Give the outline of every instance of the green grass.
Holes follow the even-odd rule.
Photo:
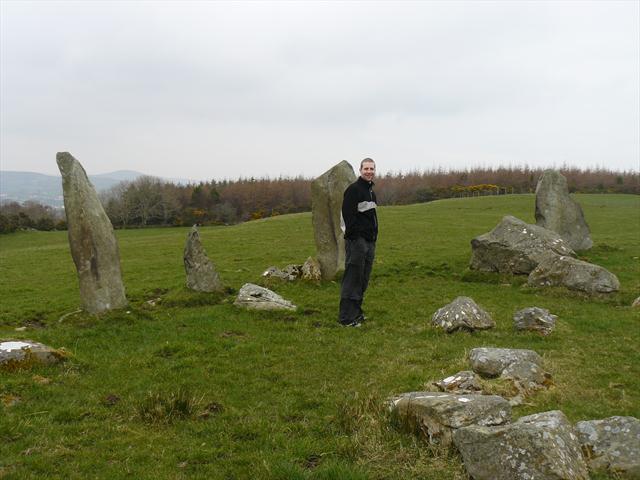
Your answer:
[[[129,309],[98,316],[74,313],[81,302],[65,232],[29,232],[0,236],[0,339],[31,339],[68,350],[70,357],[63,365],[0,373],[0,400],[18,397],[20,403],[0,402],[0,478],[52,478],[355,479],[462,479],[467,477],[456,454],[433,448],[391,428],[382,405],[389,395],[420,389],[428,382],[467,368],[466,355],[471,348],[482,346],[529,348],[542,354],[556,385],[536,394],[514,412],[516,416],[554,409],[563,410],[572,421],[619,415],[640,416],[640,313],[629,306],[640,293],[640,197],[619,195],[577,195],[592,230],[595,247],[580,256],[611,270],[621,280],[621,291],[610,296],[591,298],[561,289],[531,290],[522,277],[478,274],[467,269],[471,238],[492,229],[506,213],[533,223],[533,195],[448,200],[409,206],[379,208],[381,231],[373,274],[365,305],[370,321],[361,329],[341,329],[336,324],[339,283],[272,283],[272,288],[299,306],[297,313],[249,312],[233,307],[234,295],[218,296],[191,293],[184,288],[182,252],[188,228],[117,231]],[[201,228],[201,239],[227,287],[236,292],[244,282],[258,282],[267,266],[302,262],[314,252],[310,214],[295,214],[228,227]],[[491,313],[498,327],[489,331],[448,335],[429,326],[432,312],[460,295],[470,296]],[[559,317],[556,330],[548,337],[512,331],[512,313],[527,306],[543,306]],[[160,298],[155,307],[145,302]]]

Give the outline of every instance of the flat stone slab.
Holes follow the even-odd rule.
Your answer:
[[[514,329],[521,331],[536,331],[545,336],[550,334],[555,327],[557,318],[557,316],[552,314],[546,309],[538,307],[530,307],[517,311],[514,315],[513,319]]]
[[[32,362],[46,364],[51,364],[56,363],[64,359],[65,355],[60,351],[40,343],[28,340],[7,340],[0,342],[0,366],[17,366],[26,365]]]
[[[485,377],[499,377],[507,367],[512,364],[518,362],[529,362],[542,367],[542,359],[535,351],[523,349],[487,348],[476,348],[471,350],[469,357],[473,371]]]
[[[445,332],[450,333],[459,330],[467,330],[471,331],[489,329],[495,327],[495,323],[489,314],[472,299],[468,297],[460,296],[452,302],[437,310],[432,317],[432,324],[437,327],[443,328]]]
[[[466,395],[460,395],[438,392],[411,392],[400,395],[391,401],[391,412],[395,422],[403,430],[418,434],[433,444],[450,445],[452,441],[452,432],[456,429],[470,425],[500,425],[510,421],[511,417],[511,406],[508,401],[499,396],[470,394]]]
[[[242,286],[234,303],[237,306],[251,309],[262,310],[296,310],[297,307],[291,302],[285,299],[276,293],[268,289],[251,283],[248,283]]]
[[[496,427],[473,425],[455,430],[453,434],[454,442],[461,454],[468,474],[475,480],[587,480],[589,477],[578,439],[574,429],[561,411],[550,411],[520,418],[514,423]]]
[[[535,269],[530,273],[527,282],[531,286],[562,286],[572,290],[582,291],[589,294],[614,292],[619,290],[620,286],[618,278],[603,267],[567,256],[550,256],[539,263]]]
[[[458,394],[462,394],[479,393],[482,389],[479,378],[473,371],[462,371],[433,383],[439,389],[444,392]]]
[[[640,478],[640,420],[634,417],[614,416],[606,419],[577,422],[576,427],[577,435],[590,468],[597,470],[608,470],[615,473],[622,474],[630,478]]]

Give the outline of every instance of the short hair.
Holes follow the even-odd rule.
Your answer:
[[[364,163],[374,163],[375,166],[375,161],[372,159],[367,157],[362,160],[360,164],[360,169],[362,169]]]

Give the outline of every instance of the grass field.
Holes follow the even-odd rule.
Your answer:
[[[0,236],[0,339],[31,339],[68,350],[70,359],[60,365],[0,373],[0,478],[280,479],[465,479],[464,469],[454,453],[431,447],[390,427],[381,404],[389,395],[422,389],[426,382],[467,369],[466,354],[476,346],[531,348],[542,354],[556,384],[514,410],[515,417],[560,408],[573,421],[619,415],[640,416],[640,311],[629,306],[640,293],[640,197],[620,195],[577,195],[591,228],[594,248],[579,255],[616,273],[621,283],[621,292],[597,299],[559,289],[531,289],[524,278],[469,272],[470,239],[493,228],[508,213],[533,224],[534,195],[449,200],[379,209],[381,230],[374,269],[364,308],[371,319],[359,330],[336,326],[339,283],[273,283],[269,286],[299,306],[297,313],[249,312],[233,307],[234,295],[219,297],[189,292],[184,287],[182,252],[188,229],[178,228],[117,231],[122,267],[130,309],[99,316],[71,313],[79,308],[78,286],[65,232],[29,232]],[[201,228],[201,237],[225,284],[236,291],[246,282],[258,282],[267,266],[302,262],[314,252],[310,213],[270,218],[234,226]],[[488,332],[446,334],[429,326],[433,312],[459,295],[470,296],[491,313],[498,326]],[[548,337],[512,331],[512,313],[527,306],[543,306],[559,317],[556,330]],[[156,307],[145,303],[161,297]]]

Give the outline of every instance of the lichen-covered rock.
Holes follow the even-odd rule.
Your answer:
[[[302,265],[288,265],[282,270],[274,266],[269,267],[268,269],[263,272],[262,276],[266,278],[272,278],[289,281],[294,281],[302,276]]]
[[[516,312],[513,318],[514,328],[517,330],[525,330],[538,332],[545,336],[551,333],[555,326],[557,318],[557,316],[552,314],[546,309],[538,307],[529,307]]]
[[[590,235],[590,230],[584,218],[583,212],[579,204],[570,197],[566,179],[559,171],[549,170],[544,172],[537,184],[535,210],[536,225],[558,233],[572,250],[585,250],[591,248],[593,244]]]
[[[7,340],[0,342],[0,366],[7,368],[29,366],[34,363],[50,364],[59,362],[66,357],[64,352],[34,341],[26,340]]]
[[[619,290],[620,284],[616,276],[600,266],[566,256],[557,256],[544,259],[528,276],[528,286],[562,286],[572,290],[582,291],[589,294],[614,292]]]
[[[316,281],[321,280],[322,276],[320,265],[316,259],[309,257],[305,262],[302,267],[302,280]]]
[[[297,307],[291,302],[272,291],[263,287],[253,284],[248,283],[242,286],[234,303],[236,306],[259,310],[296,310]]]
[[[184,249],[183,258],[186,274],[186,284],[189,289],[200,292],[221,292],[225,289],[213,264],[207,255],[202,245],[197,227],[194,225],[188,235]]]
[[[393,420],[399,428],[420,435],[431,443],[445,445],[452,444],[452,432],[456,429],[470,425],[501,425],[511,420],[511,406],[504,398],[493,395],[460,395],[438,392],[411,392],[400,395],[391,401],[391,411]]]
[[[486,311],[476,304],[474,300],[468,297],[460,296],[452,302],[437,310],[432,317],[432,325],[442,328],[448,333],[461,329],[471,331],[489,329],[495,327],[495,323],[491,317]]]
[[[453,434],[454,442],[462,456],[465,467],[469,476],[476,480],[585,480],[589,478],[586,465],[582,456],[578,439],[572,426],[561,411],[551,411],[523,417],[510,424],[493,427],[474,425],[455,430]]]
[[[640,297],[639,297],[635,299],[631,306],[634,308],[636,308],[640,307]]]
[[[590,468],[597,470],[605,469],[623,475],[628,478],[640,479],[640,420],[634,417],[616,416],[600,420],[582,421],[576,424],[577,435]]]
[[[575,256],[575,252],[567,245],[557,233],[551,231],[535,225],[528,224],[512,216],[505,216],[499,224],[491,231],[475,238],[471,241],[472,253],[470,268],[482,271],[515,274],[528,274],[545,258],[551,255],[560,255]]]
[[[462,371],[434,383],[433,384],[444,392],[458,394],[463,394],[476,393],[482,390],[479,377],[473,371]]]
[[[529,362],[542,367],[542,359],[535,351],[523,349],[485,348],[473,348],[469,354],[469,358],[473,371],[482,376],[489,377],[499,377],[510,364],[521,362]]]
[[[348,186],[356,180],[356,176],[352,167],[348,162],[342,161],[313,181],[311,185],[312,205],[312,220],[317,251],[317,256],[323,280],[331,280],[335,278],[337,272],[344,269],[345,254],[344,235],[341,228],[341,211],[344,192]]]
[[[545,371],[540,365],[532,362],[523,360],[512,363],[503,370],[500,377],[506,379],[511,380],[518,391],[522,393],[528,393],[551,385],[551,375]]]
[[[64,201],[69,243],[72,257],[77,270],[82,308],[89,313],[99,313],[127,306],[124,286],[121,275],[118,245],[114,234],[112,225],[99,200],[96,192],[81,164],[67,152],[58,152],[56,159],[62,178]]]

